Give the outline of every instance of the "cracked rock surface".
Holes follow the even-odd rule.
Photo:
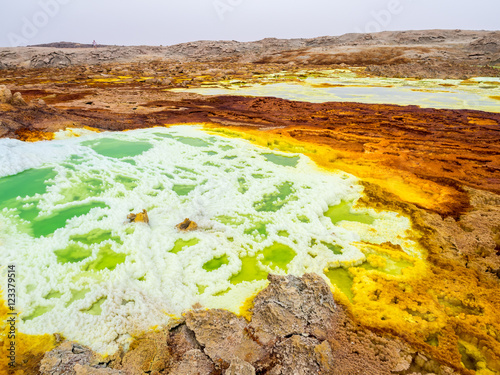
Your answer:
[[[257,374],[290,375],[331,374],[335,375],[366,374],[424,374],[431,373],[445,375],[458,373],[411,348],[400,339],[378,335],[356,325],[342,306],[336,303],[328,286],[321,277],[314,274],[307,274],[300,278],[293,276],[269,276],[270,285],[255,297],[251,321],[226,311],[198,309],[187,312],[184,319],[177,326],[146,334],[136,339],[128,351],[117,353],[111,357],[104,358],[75,343],[65,342],[45,355],[40,365],[40,374],[47,375],[121,374],[126,375],[155,374],[176,375],[201,374],[252,375]]]

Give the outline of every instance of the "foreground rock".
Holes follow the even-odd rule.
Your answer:
[[[260,374],[288,375],[293,374],[307,375],[318,374],[346,375],[355,374],[426,374],[430,372],[441,375],[457,373],[450,368],[442,365],[418,352],[399,339],[381,336],[356,326],[343,308],[335,302],[328,286],[318,275],[307,274],[300,278],[293,276],[269,276],[270,285],[255,298],[250,321],[223,310],[194,310],[186,313],[184,321],[172,328],[146,334],[135,341],[128,352],[116,354],[112,357],[104,358],[75,343],[65,342],[57,348],[46,354],[41,363],[40,375],[124,374],[128,375],[143,374],[207,374],[247,375]]]

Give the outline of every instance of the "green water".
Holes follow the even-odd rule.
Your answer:
[[[116,176],[115,181],[124,185],[127,190],[132,190],[138,186],[138,180],[135,179],[130,177],[122,176],[118,175],[120,176]]]
[[[82,145],[87,146],[91,148],[99,154],[107,157],[116,158],[132,157],[137,156],[150,149],[153,147],[150,143],[137,141],[132,142],[109,138],[105,138],[95,141],[88,141],[82,142]]]
[[[173,139],[175,138],[170,134],[166,133],[153,133],[153,134],[162,138],[166,138]]]
[[[197,138],[179,136],[174,138],[176,139],[176,140],[184,144],[196,147],[207,147],[211,145],[211,144],[201,139]]]
[[[191,174],[198,175],[200,174],[198,173],[192,169],[184,167],[177,166],[176,169],[175,173],[187,172]]]
[[[369,270],[375,270],[383,272],[392,275],[397,276],[402,274],[402,270],[409,267],[413,267],[413,263],[402,259],[392,259],[389,255],[377,253],[377,255],[383,257],[386,261],[386,266],[382,268],[372,266],[369,261],[364,263],[359,267]]]
[[[352,291],[353,281],[352,277],[350,276],[349,271],[343,268],[335,268],[333,269],[329,269],[325,274],[330,280],[332,284],[336,286],[341,292],[345,294],[348,299],[352,302],[354,295]]]
[[[19,206],[17,210],[20,219],[24,220],[28,223],[30,223],[39,215],[40,211],[37,207],[37,203],[30,203],[28,206],[24,207]]]
[[[59,298],[64,294],[58,291],[52,291],[43,298],[48,299]]]
[[[374,223],[374,218],[368,214],[364,213],[351,213],[352,203],[343,201],[339,205],[335,206],[331,206],[324,214],[325,216],[330,218],[332,223],[334,225],[341,221],[350,221],[357,222],[370,225]]]
[[[129,164],[133,166],[136,166],[137,162],[136,164],[135,160],[131,159],[124,159],[121,161]]]
[[[92,254],[92,250],[84,248],[76,244],[71,244],[64,249],[54,251],[55,256],[56,255],[58,263],[62,264],[71,263],[76,263],[81,261],[91,256]]]
[[[252,227],[244,231],[245,234],[253,235],[256,233],[260,235],[267,236],[268,234],[265,223],[259,222],[261,223],[258,223]]]
[[[264,249],[263,252],[264,257],[261,262],[265,265],[269,266],[274,269],[279,268],[283,270],[286,270],[289,263],[293,260],[296,255],[296,253],[293,249],[286,245],[279,243],[274,243],[274,244]]]
[[[102,247],[101,247],[96,259],[93,261],[83,266],[82,269],[84,271],[100,271],[106,269],[113,271],[118,265],[124,263],[127,255],[122,253],[117,253],[112,250],[110,244],[108,244]]]
[[[187,195],[196,188],[196,185],[176,185],[178,184],[174,185],[172,189],[177,195],[181,196],[185,196]]]
[[[181,238],[177,240],[176,240],[174,244],[174,247],[169,251],[172,253],[176,254],[183,250],[186,247],[190,247],[195,245],[199,243],[200,240],[198,238],[194,238],[187,240]]]
[[[108,230],[104,230],[97,228],[85,234],[77,235],[70,236],[70,240],[82,243],[88,245],[97,244],[103,242],[107,240],[111,240],[120,244],[123,244],[119,236],[112,236],[112,232]]]
[[[321,243],[324,245],[335,254],[337,255],[341,255],[342,254],[342,250],[343,248],[341,246],[325,242],[322,241]]]
[[[269,161],[273,163],[278,165],[285,166],[296,167],[300,158],[299,156],[287,156],[279,155],[272,153],[267,153],[262,155]]]
[[[108,299],[106,298],[101,298],[91,306],[91,308],[87,310],[80,310],[83,312],[91,315],[95,315],[96,316],[101,315],[102,311],[102,304]]]
[[[278,235],[282,237],[289,237],[290,235],[288,231],[284,230],[281,230],[277,232]]]
[[[108,207],[103,203],[98,202],[96,203],[90,203],[82,205],[69,207],[58,211],[47,217],[38,217],[31,221],[31,226],[34,237],[38,238],[42,236],[46,236],[53,233],[58,229],[65,227],[68,220],[74,217],[81,216],[89,213],[94,208],[103,208]]]
[[[223,224],[232,225],[234,226],[239,225],[243,223],[243,220],[240,218],[233,217],[225,215],[220,215],[222,216],[217,216],[215,219],[218,221]]]
[[[29,169],[15,175],[4,177],[0,179],[0,195],[1,199],[0,203],[0,207],[2,207],[4,202],[17,197],[33,196],[36,194],[44,194],[48,185],[48,181],[56,176],[56,172],[51,168],[44,168],[42,169]]]
[[[310,223],[310,219],[306,216],[304,215],[300,215],[298,216],[297,217],[297,218],[300,222],[305,223]]]
[[[85,179],[80,183],[74,185],[70,188],[62,189],[60,194],[64,196],[63,202],[70,202],[79,201],[90,197],[94,197],[100,195],[110,187],[109,185],[101,180],[94,178],[88,178],[90,179]]]
[[[78,300],[79,300],[83,299],[88,292],[90,292],[90,289],[74,290],[72,288],[71,293],[71,299],[67,302],[66,307]]]
[[[264,195],[263,199],[259,202],[254,203],[254,208],[259,212],[276,212],[286,204],[290,200],[294,197],[287,198],[294,192],[293,187],[293,183],[289,182],[285,182],[277,187],[277,192],[269,194]]]
[[[239,179],[238,177],[238,185],[239,183],[238,191],[242,194],[246,193],[248,190],[248,186],[246,180],[244,178],[240,177]]]
[[[267,279],[268,273],[260,268],[257,261],[256,257],[249,256],[241,258],[242,266],[240,272],[237,274],[232,276],[229,281],[234,285],[236,285],[242,282],[247,281],[249,282],[259,280],[263,280]]]
[[[26,317],[23,317],[22,320],[25,321],[29,321],[34,319],[46,313],[51,311],[54,307],[55,306],[39,306],[37,307],[36,307],[33,313]]]
[[[212,259],[212,260],[208,262],[203,265],[203,269],[210,272],[219,269],[221,266],[229,264],[229,261],[227,255],[224,255],[224,256]]]
[[[199,295],[203,294],[207,287],[206,285],[201,285],[197,284],[198,294],[201,294]]]

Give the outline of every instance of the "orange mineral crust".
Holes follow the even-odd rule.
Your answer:
[[[499,134],[500,114],[459,110],[446,110],[424,109],[412,106],[402,107],[390,105],[368,105],[353,103],[327,103],[319,104],[291,102],[274,98],[242,99],[217,98],[213,101],[227,100],[234,109],[239,108],[249,119],[241,129],[247,130],[266,127],[266,133],[259,137],[256,132],[252,133],[258,138],[266,139],[271,136],[270,142],[297,140],[317,149],[312,158],[322,166],[341,169],[388,188],[397,195],[408,201],[445,214],[454,214],[467,206],[466,199],[460,188],[461,184],[498,193],[500,189],[500,151]],[[262,124],[262,119],[251,118],[257,124],[250,124],[250,115],[247,110],[258,112],[267,118],[266,124]],[[231,124],[220,118],[217,112],[210,116],[215,123]],[[234,115],[233,126],[244,121]]]
[[[381,166],[362,159],[353,152],[351,160],[338,159],[338,151],[322,144],[315,144],[313,140],[298,142],[289,134],[301,130],[273,129],[265,132],[247,127],[222,128],[213,126],[205,126],[212,132],[232,137],[242,137],[254,143],[282,151],[304,153],[322,167],[347,171],[361,177],[365,188],[365,197],[358,204],[396,211],[411,218],[415,237],[421,245],[424,253],[424,260],[406,255],[398,246],[388,243],[380,245],[360,242],[357,247],[367,255],[367,263],[361,267],[352,267],[344,271],[327,270],[326,274],[343,272],[351,290],[347,294],[333,288],[336,299],[347,306],[360,324],[378,332],[388,332],[401,337],[423,351],[457,369],[463,368],[461,363],[467,362],[466,368],[476,370],[476,374],[494,374],[489,370],[500,371],[500,326],[497,316],[500,306],[500,291],[497,280],[489,276],[492,268],[499,269],[500,263],[494,249],[500,248],[500,238],[495,237],[495,227],[500,221],[500,212],[496,207],[496,195],[490,194],[487,199],[474,191],[466,192],[456,184],[439,184],[411,174],[388,168],[376,171]],[[444,230],[438,222],[440,215],[427,213],[419,207],[440,213],[451,212],[458,205],[471,201],[474,207],[457,221],[462,226],[481,211],[479,201],[494,199],[487,211],[496,210],[489,220],[493,243],[492,248],[481,253],[480,248],[459,244],[458,253],[442,245]],[[489,266],[478,266],[482,262],[478,258],[489,258]],[[387,267],[388,263],[400,265],[401,269]],[[315,130],[317,140],[322,141],[320,130]],[[479,221],[475,221],[478,228],[483,224]]]
[[[158,92],[150,90],[143,95],[145,102],[122,108],[121,91],[107,95],[106,90],[95,94],[103,100],[90,111],[77,102],[65,103],[63,108],[32,106],[2,113],[2,122],[6,128],[0,132],[6,136],[23,139],[41,139],[27,131],[54,132],[62,128],[88,126],[102,130],[123,130],[165,125],[207,123],[258,131],[255,138],[292,141],[298,141],[318,149],[315,161],[322,166],[341,169],[383,186],[405,200],[444,215],[456,215],[467,208],[467,197],[461,189],[463,185],[496,193],[500,193],[500,114],[468,110],[423,109],[416,106],[407,106],[349,103],[315,103],[297,102],[274,98],[255,98],[226,96],[201,98],[195,95]],[[158,98],[168,96],[167,100]]]

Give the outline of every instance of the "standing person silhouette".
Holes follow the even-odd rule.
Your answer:
[[[95,40],[93,40],[93,48],[96,49],[97,48],[97,44]]]

